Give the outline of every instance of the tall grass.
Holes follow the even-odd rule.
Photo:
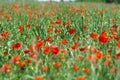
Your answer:
[[[17,2],[13,3],[2,3],[1,1],[0,6],[0,52],[1,50],[0,57],[0,80],[120,80],[119,72],[120,73],[119,59],[120,55],[120,30],[119,26],[120,20],[120,16],[119,12],[120,6],[115,4],[91,3],[49,3],[51,2],[43,3],[32,2],[28,3],[21,3]]]

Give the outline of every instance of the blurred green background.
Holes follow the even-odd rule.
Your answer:
[[[21,1],[19,2],[24,1],[28,1],[26,2],[33,1],[52,1],[63,2],[67,1],[68,2],[72,2],[70,1],[75,2],[99,2],[112,3],[120,3],[120,0],[0,0],[1,2],[5,1],[9,2],[8,1],[12,2]]]

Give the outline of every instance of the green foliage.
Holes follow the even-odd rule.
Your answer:
[[[115,2],[120,3],[120,0],[115,0]]]
[[[76,0],[74,1],[83,2],[104,2],[106,0]]]
[[[112,2],[116,3],[120,3],[120,0],[76,0],[74,1],[81,2],[101,2],[112,3]]]
[[[120,27],[118,27],[120,22],[120,12],[119,14],[120,5],[113,4],[93,3],[85,3],[87,2],[82,3],[78,2],[79,3],[52,3],[54,2],[40,3],[31,2],[29,3],[18,3],[20,2],[12,3],[8,3],[10,2],[5,3],[1,2],[0,5],[1,9],[0,16],[0,80],[33,80],[37,76],[43,76],[44,80],[76,80],[77,77],[81,76],[85,76],[85,80],[119,80],[120,78],[119,73],[120,75],[120,42],[116,47],[116,42],[120,41]],[[21,43],[21,46],[20,46],[13,44],[17,42]],[[16,55],[19,55],[21,59],[12,57]],[[96,35],[93,34],[94,38],[90,34],[96,31]],[[24,50],[29,50],[31,51],[25,54]],[[43,69],[44,65],[47,65],[47,70]],[[53,52],[59,51],[57,54],[53,54],[52,50]],[[65,41],[61,42],[62,39],[66,39],[66,45]],[[45,48],[45,51],[44,48],[46,45],[51,48]],[[85,71],[85,68],[88,68],[90,71]],[[55,64],[55,62],[59,62],[61,64]],[[10,64],[6,67],[4,64]],[[55,47],[54,51],[51,47]],[[5,34],[5,31],[10,32]],[[58,48],[56,50],[55,44]],[[18,47],[20,48],[14,48],[14,46]],[[41,43],[41,39],[42,41],[44,43]],[[104,62],[107,60],[109,62]],[[99,39],[100,36],[102,39]],[[32,47],[29,46],[32,45]],[[102,33],[102,37],[101,36]]]

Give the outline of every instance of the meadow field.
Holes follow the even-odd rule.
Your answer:
[[[120,80],[120,22],[120,5],[116,4],[94,3],[89,3],[87,2],[83,3],[79,3],[71,2],[73,3],[65,2],[61,3],[53,2],[52,3],[48,2],[44,2],[40,3],[36,2],[25,3],[17,2],[12,3],[8,2],[1,2],[0,5],[0,80]]]

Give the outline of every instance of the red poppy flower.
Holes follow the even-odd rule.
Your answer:
[[[8,52],[9,51],[6,50],[2,51],[2,54],[8,54]]]
[[[116,55],[117,59],[118,58],[120,57],[120,52],[117,52]]]
[[[42,70],[40,71],[47,71],[48,70],[48,66],[47,65],[43,65],[40,69]]]
[[[92,32],[90,35],[91,38],[95,38],[99,35],[95,32]]]
[[[19,42],[13,44],[12,43],[11,48],[15,49],[13,48],[19,49],[21,47],[21,43]]]
[[[75,79],[76,80],[85,80],[85,76],[80,76]]]
[[[31,26],[30,22],[28,25],[27,23],[27,27],[30,28]]]
[[[88,60],[93,62],[97,60],[97,56],[93,55],[89,54],[91,55],[88,55]]]
[[[31,58],[37,59],[36,58],[40,55],[38,53],[33,53],[28,56]]]
[[[90,72],[90,69],[88,68],[83,68],[83,70],[82,68],[83,72],[88,73]]]
[[[78,42],[74,42],[74,43],[69,47],[73,50],[77,48]]]
[[[47,45],[43,47],[43,51],[44,53],[48,53],[50,51],[50,47],[51,46]]]
[[[24,59],[25,63],[30,63],[32,61],[30,59],[26,59],[25,61]]]
[[[56,33],[60,33],[61,31],[61,29],[55,29],[54,32]]]
[[[75,33],[75,29],[73,28],[71,28],[67,31],[71,34],[74,34]]]
[[[54,45],[52,45],[51,48],[51,52],[54,54],[58,54],[60,50],[58,46]]]
[[[10,62],[13,63],[11,62],[16,62],[20,60],[20,56],[19,55],[15,55],[11,57]]]
[[[5,18],[8,20],[12,17],[11,14],[6,14]]]
[[[23,67],[25,65],[25,61],[18,61],[17,64],[21,67]]]
[[[105,43],[109,41],[109,38],[107,38],[107,32],[106,31],[102,31],[101,35],[98,37],[99,42]]]
[[[42,76],[38,76],[33,79],[35,80],[44,80]]]
[[[62,44],[66,44],[67,42],[67,40],[65,39],[61,39],[60,43]]]
[[[39,40],[35,42],[35,46],[38,51],[39,49],[42,45],[43,45],[44,41],[45,40]]]
[[[47,32],[50,32],[52,30],[51,27],[48,27],[47,30]]]
[[[80,47],[79,50],[82,51],[86,50],[87,48],[87,46],[83,46],[85,47]]]
[[[109,49],[105,51],[109,52],[113,52],[112,51],[111,49]]]
[[[23,26],[22,25],[18,25],[18,29],[23,29]]]
[[[103,11],[101,10],[100,9],[98,13],[101,15],[103,14]]]
[[[60,67],[61,63],[59,62],[53,62],[53,64],[56,68]]]
[[[18,25],[18,29],[20,30],[17,31],[22,32],[23,30],[23,26],[22,25]]]
[[[98,58],[102,58],[103,56],[103,52],[99,51],[98,50],[95,54],[96,57]]]
[[[112,67],[110,70],[110,72],[117,72],[119,70],[115,67]]]
[[[60,52],[62,53],[66,53],[67,51],[67,49],[61,49]]]
[[[30,50],[26,49],[27,50],[23,50],[23,51],[25,54],[30,52]]]
[[[61,21],[60,17],[57,17],[56,24],[61,24]]]
[[[8,36],[10,32],[8,31],[3,31],[1,34],[1,36],[6,37]]]
[[[31,50],[29,51],[33,53],[34,51],[34,44],[32,44],[28,46],[28,49]]]
[[[108,60],[105,60],[104,63],[104,65],[110,65],[112,63]]]
[[[65,22],[64,22],[62,23],[64,27],[67,23]]]
[[[87,28],[86,24],[84,27],[83,25],[83,29],[86,30]]]
[[[48,36],[45,38],[45,42],[46,41],[50,42],[52,40],[52,36]]]
[[[73,65],[71,68],[74,70],[78,70],[79,68],[79,66],[77,65]]]
[[[116,46],[119,48],[120,48],[120,40],[116,42]]]
[[[3,64],[1,68],[0,67],[0,71],[9,71],[10,69],[10,65],[8,64]]]

